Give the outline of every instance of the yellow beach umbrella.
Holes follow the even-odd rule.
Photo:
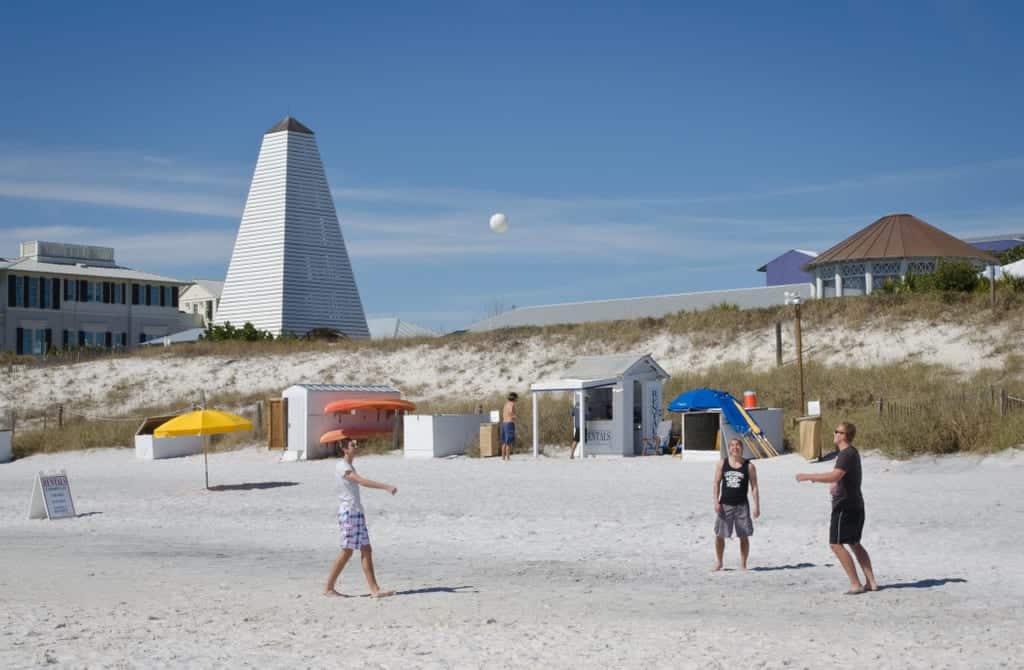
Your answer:
[[[253,429],[252,423],[243,417],[229,413],[216,410],[201,409],[174,418],[160,425],[154,432],[155,438],[191,436],[197,435],[202,437],[204,458],[204,467],[206,471],[206,488],[209,489],[208,466],[206,439],[206,435],[241,431]]]

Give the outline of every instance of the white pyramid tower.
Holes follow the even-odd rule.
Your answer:
[[[276,336],[286,332],[302,335],[315,328],[331,329],[355,338],[369,337],[365,315],[313,132],[295,119],[287,117],[265,133],[242,217],[216,318],[218,325],[229,321],[238,328],[247,322]]]

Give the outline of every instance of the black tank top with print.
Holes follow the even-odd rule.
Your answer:
[[[723,462],[721,491],[719,503],[731,505],[740,505],[748,503],[749,474],[749,461],[744,459],[739,468],[733,468],[726,457]]]

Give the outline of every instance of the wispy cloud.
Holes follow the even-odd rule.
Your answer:
[[[1024,168],[1022,156],[999,160],[861,176],[836,180],[713,194],[675,194],[655,197],[570,195],[555,197],[484,190],[340,186],[333,189],[343,229],[353,253],[367,258],[396,260],[513,255],[529,258],[588,257],[602,260],[627,254],[640,258],[671,258],[694,262],[744,253],[769,254],[782,249],[790,237],[806,246],[827,246],[837,241],[836,232],[848,233],[873,219],[879,212],[854,212],[844,216],[723,215],[717,212],[700,214],[700,205],[800,197],[812,194],[926,182],[952,182],[974,175]],[[209,234],[212,247],[201,251],[210,258],[229,257],[234,230],[242,211],[251,166],[233,165],[206,166],[139,151],[45,151],[0,147],[0,197],[77,203],[113,208],[156,211],[224,219],[223,231]],[[53,238],[96,241],[96,232],[53,226],[41,229],[16,229],[19,238]],[[485,225],[488,215],[497,209],[510,214],[511,230],[502,236],[491,233]],[[990,213],[971,222],[970,229],[1003,227],[1014,218]],[[152,235],[117,236],[117,248],[126,249],[133,237],[156,240]],[[161,255],[139,248],[141,258]]]
[[[0,179],[0,196],[40,200],[70,202],[120,208],[148,210],[219,217],[238,217],[241,212],[241,203],[225,197],[151,190],[129,189],[91,184],[73,184],[53,182],[38,182],[7,180]]]

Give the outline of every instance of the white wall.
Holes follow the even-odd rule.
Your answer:
[[[436,458],[464,454],[468,447],[479,443],[479,433],[481,424],[488,423],[486,415],[476,413],[460,415],[405,415],[404,420],[404,454],[406,458]]]
[[[734,304],[743,309],[781,305],[785,304],[785,292],[790,291],[797,293],[806,300],[814,298],[814,286],[811,282],[772,286],[699,292],[679,294],[548,305],[517,308],[468,326],[470,331],[485,331],[508,327],[533,326],[633,319],[648,317],[659,318],[684,310],[700,310],[709,308],[724,302]]]
[[[177,457],[202,453],[202,438],[198,436],[190,436],[163,438],[155,438],[152,434],[135,436],[135,454],[137,458],[151,460]]]
[[[303,452],[303,457],[307,457],[305,452],[308,448],[307,435],[307,390],[301,387],[294,386],[288,388],[282,393],[282,397],[287,400],[287,414],[286,418],[287,424],[287,450],[292,451]]]

